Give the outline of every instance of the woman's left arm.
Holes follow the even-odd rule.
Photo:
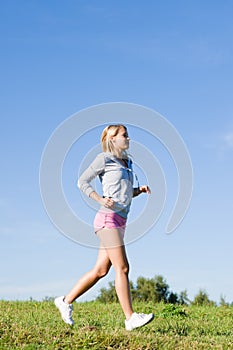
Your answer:
[[[150,190],[149,186],[145,185],[141,186],[140,186],[136,188],[133,188],[133,197],[135,197],[141,194],[142,193],[144,193],[151,194],[151,190]]]

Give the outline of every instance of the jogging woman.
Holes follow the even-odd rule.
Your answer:
[[[95,217],[94,222],[94,229],[100,241],[100,246],[97,260],[93,269],[80,278],[77,283],[66,296],[62,296],[55,299],[55,304],[59,310],[64,321],[68,324],[73,325],[72,312],[72,303],[80,296],[88,290],[110,271],[112,265],[116,273],[115,286],[117,296],[125,316],[125,328],[130,331],[135,328],[143,326],[149,322],[154,318],[153,314],[135,313],[132,305],[128,275],[129,271],[129,265],[124,244],[124,236],[127,218],[130,208],[132,198],[139,195],[144,192],[150,195],[150,188],[146,185],[133,188],[133,178],[132,161],[127,153],[130,139],[128,135],[127,129],[124,125],[118,124],[108,126],[103,130],[101,138],[102,147],[102,151],[84,172],[78,180],[78,188],[95,201],[99,203],[100,208]],[[91,181],[98,176],[101,182],[103,194],[99,194],[92,188]]]

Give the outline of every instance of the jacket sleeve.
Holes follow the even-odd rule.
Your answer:
[[[103,153],[100,153],[94,160],[90,165],[82,174],[79,178],[78,181],[78,186],[80,190],[88,196],[90,196],[91,192],[95,191],[94,190],[91,184],[91,181],[97,176],[103,172],[105,168],[105,158]]]

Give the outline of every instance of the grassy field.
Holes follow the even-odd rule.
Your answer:
[[[0,349],[14,350],[22,349],[29,350],[36,349],[51,350],[74,349],[94,349],[98,350],[105,349],[148,349],[153,350],[158,349],[171,350],[188,349],[207,349],[233,349],[233,307],[196,306],[186,307],[167,304],[134,304],[135,311],[142,312],[154,312],[156,318],[145,327],[128,332],[124,328],[124,317],[118,304],[104,304],[97,302],[75,303],[73,317],[75,321],[75,326],[71,327],[63,323],[57,310],[52,302],[38,302],[34,301],[22,302],[16,302],[0,301]]]

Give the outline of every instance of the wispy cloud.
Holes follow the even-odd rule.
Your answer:
[[[218,139],[219,139],[218,143],[216,147],[217,153],[218,158],[221,159],[226,159],[224,158],[230,155],[232,156],[233,146],[233,131],[229,130],[220,134]]]
[[[233,150],[233,131],[231,131],[227,133],[223,136],[223,140],[226,148],[232,150]]]
[[[233,128],[229,128],[227,131],[213,132],[206,133],[204,134],[200,134],[196,136],[202,146],[206,149],[208,149],[216,154],[221,160],[223,156],[224,156],[232,152],[233,150]]]

